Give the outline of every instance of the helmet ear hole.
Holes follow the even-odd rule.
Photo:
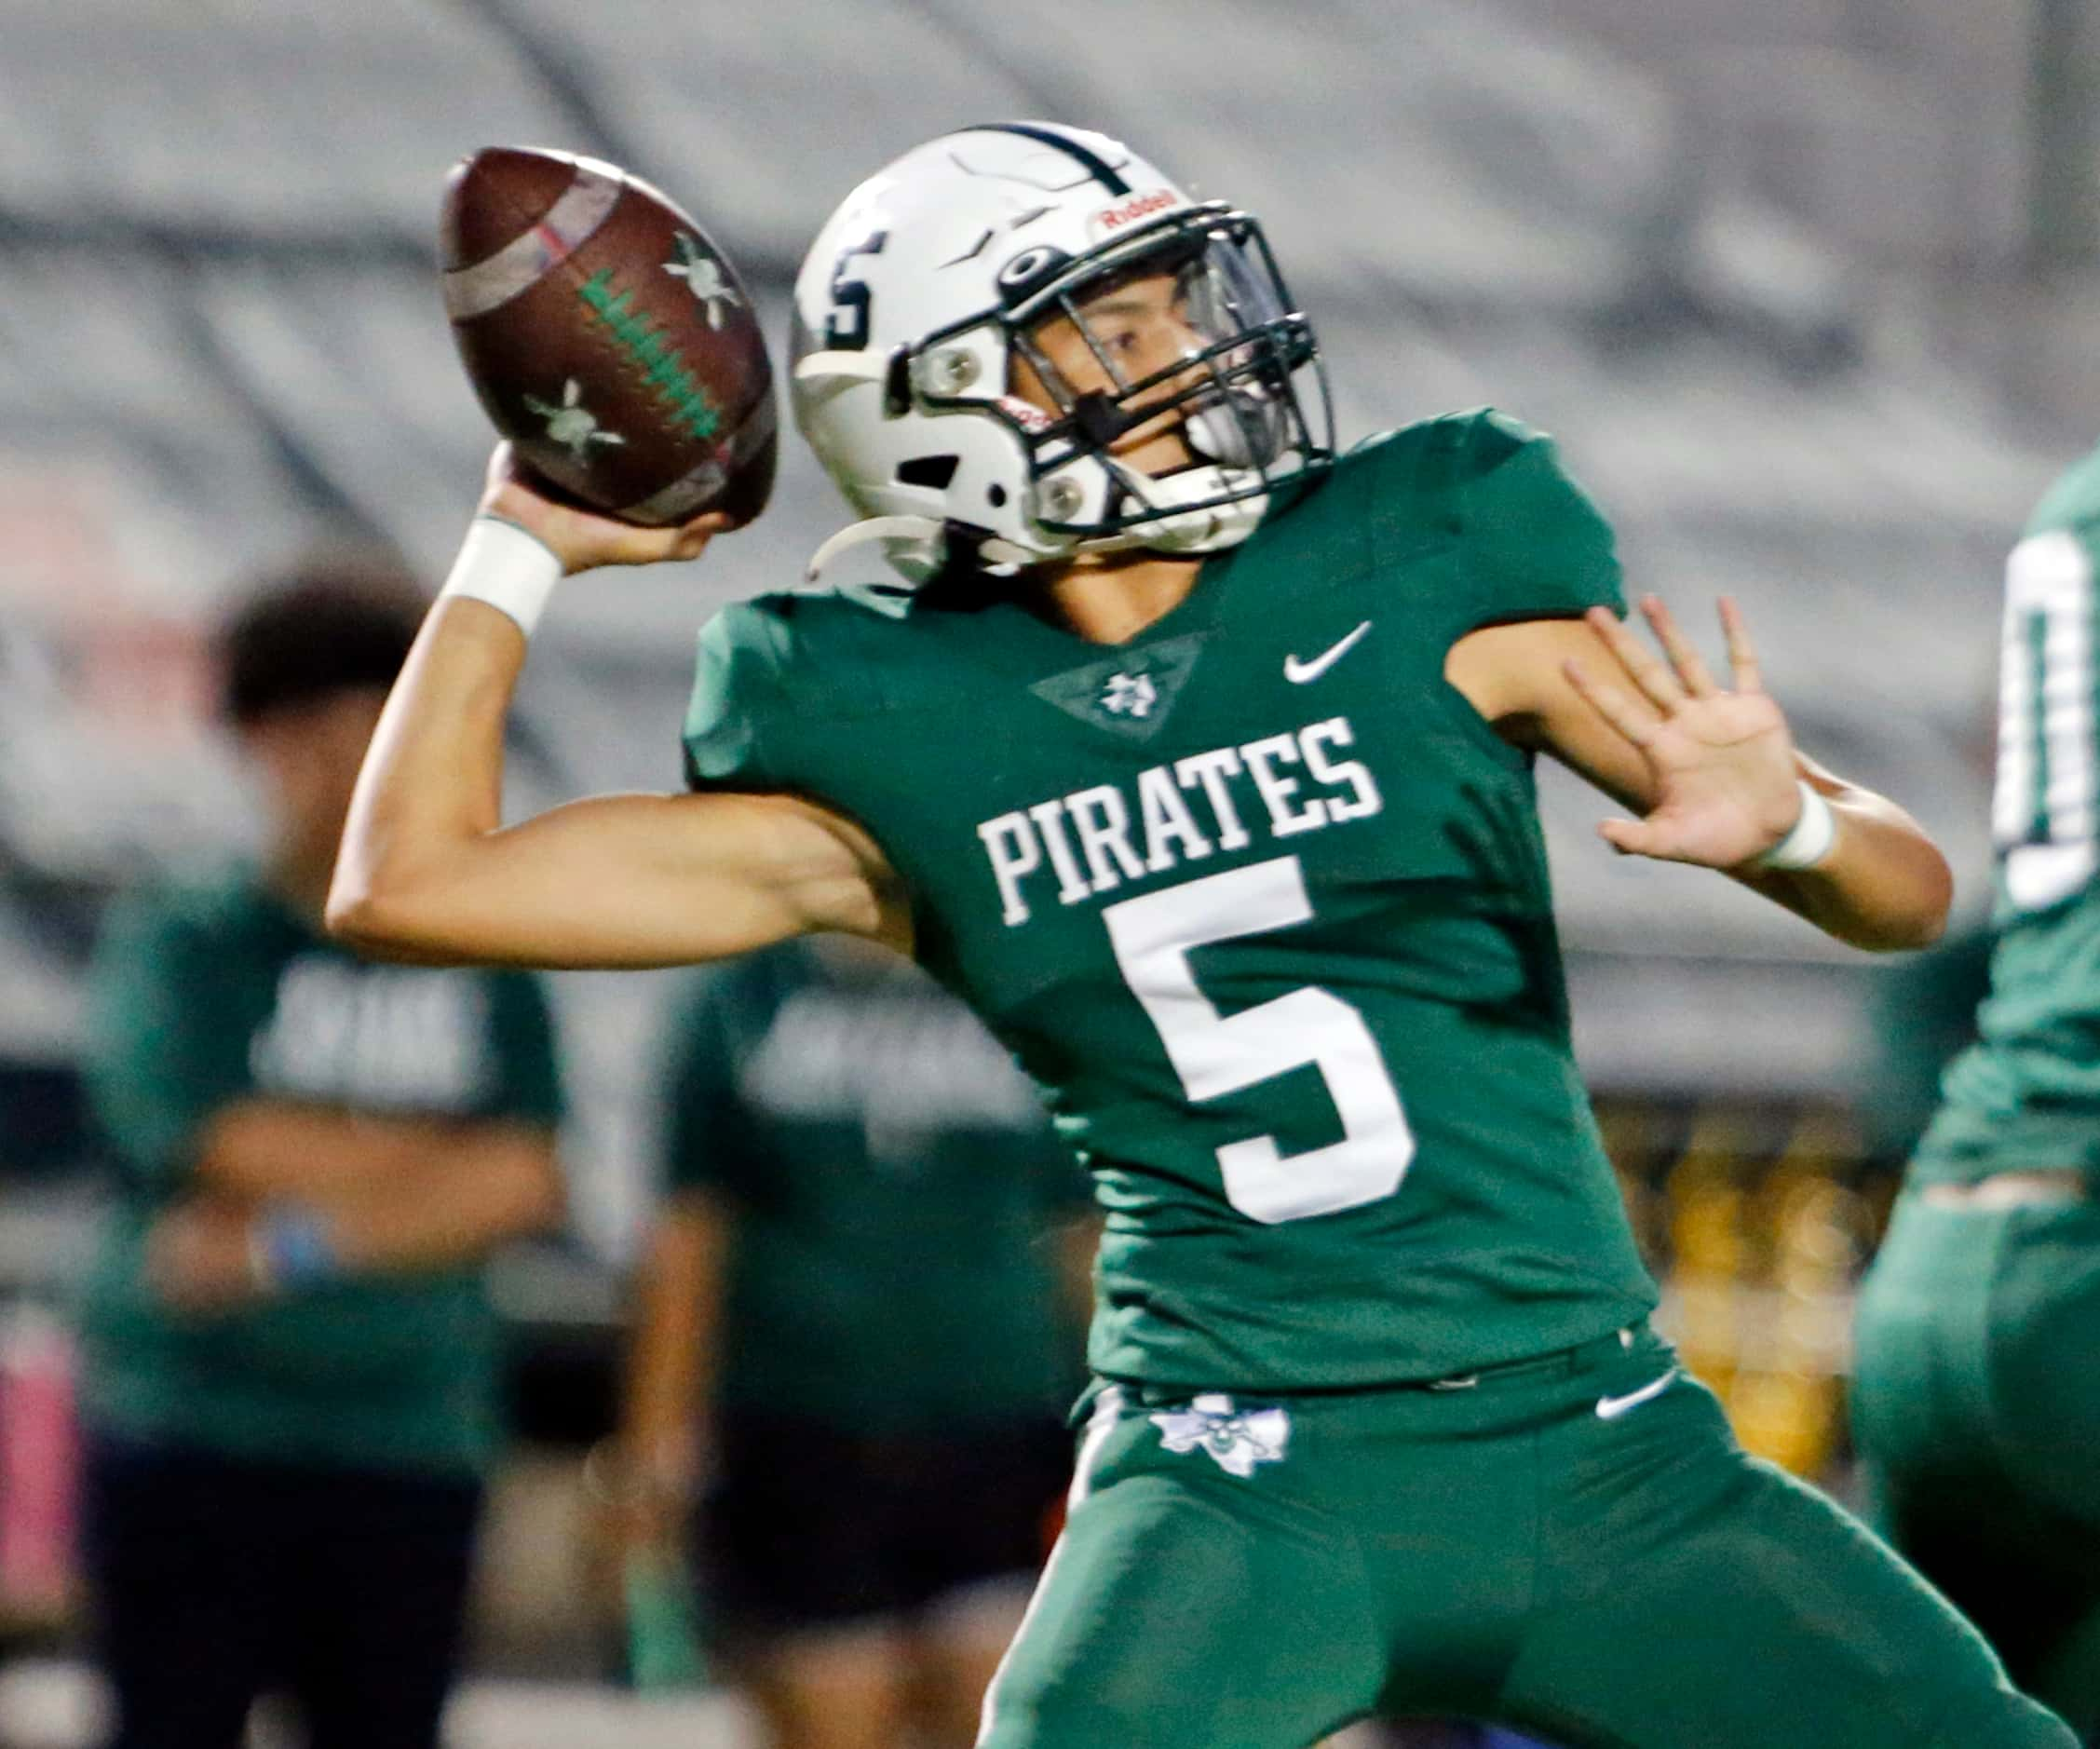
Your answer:
[[[959,467],[959,457],[953,454],[914,456],[899,464],[895,470],[895,480],[900,484],[936,491],[946,491]]]
[[[884,413],[887,417],[896,418],[904,416],[911,410],[910,347],[901,345],[892,349],[887,359],[884,380]]]

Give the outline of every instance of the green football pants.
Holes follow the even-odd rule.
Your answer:
[[[1445,1386],[1254,1401],[1211,1394],[1163,1402],[1120,1388],[1104,1390],[1082,1441],[1070,1521],[985,1703],[982,1749],[1297,1749],[1371,1712],[1496,1719],[1578,1749],[2074,1749],[2070,1732],[2011,1688],[1983,1638],[1877,1540],[1825,1498],[1741,1452],[1713,1395],[1678,1373],[1670,1347],[1644,1329]]]
[[[1897,1546],[1985,1631],[2017,1681],[2060,1711],[2089,1742],[2100,1742],[2100,1208],[2090,1203],[1994,1211],[1935,1208],[1914,1195],[1904,1198],[1862,1296],[1857,1329],[1855,1432],[1874,1480],[1882,1525]]]

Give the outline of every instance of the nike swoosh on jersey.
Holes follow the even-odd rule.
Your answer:
[[[1598,1418],[1609,1420],[1617,1418],[1658,1396],[1671,1385],[1678,1376],[1678,1369],[1673,1368],[1661,1376],[1637,1390],[1619,1397],[1602,1397],[1597,1400],[1594,1411]]]
[[[1283,666],[1284,678],[1294,684],[1307,684],[1317,679],[1353,646],[1371,628],[1372,622],[1367,619],[1316,658],[1302,662],[1294,655],[1286,656]]]

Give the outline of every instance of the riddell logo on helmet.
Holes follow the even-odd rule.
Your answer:
[[[1098,210],[1092,217],[1092,224],[1099,232],[1113,232],[1177,204],[1177,196],[1170,189],[1161,188],[1136,195],[1119,204]]]
[[[1053,422],[1050,415],[1033,404],[1016,396],[1009,395],[999,398],[998,404],[1023,430],[1033,433],[1047,430]]]

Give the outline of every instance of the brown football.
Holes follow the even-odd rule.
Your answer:
[[[636,524],[671,525],[714,508],[747,523],[765,507],[777,465],[777,426],[769,359],[747,288],[725,256],[689,216],[651,185],[603,161],[553,151],[492,146],[460,161],[449,177],[440,224],[445,308],[467,374],[488,415],[531,469],[582,502]]]

